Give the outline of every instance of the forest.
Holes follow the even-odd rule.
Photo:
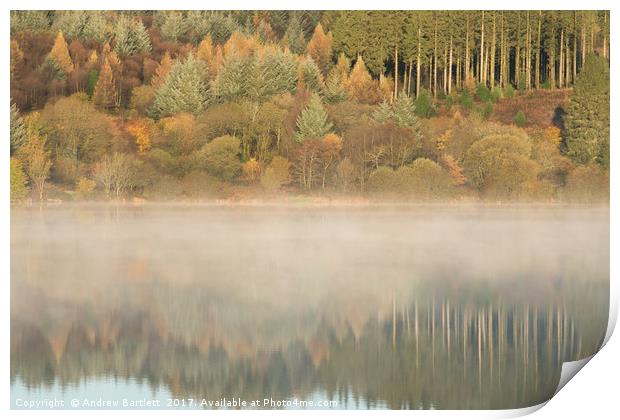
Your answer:
[[[11,11],[10,40],[10,153],[11,203],[91,201],[248,201],[280,199],[410,201],[572,202],[605,203],[609,200],[610,99],[609,64],[610,38],[609,11],[39,11]]]

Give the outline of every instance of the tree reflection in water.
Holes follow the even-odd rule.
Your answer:
[[[34,388],[54,383],[75,384],[90,378],[128,378],[167,388],[173,396],[201,398],[309,398],[319,392],[348,406],[403,408],[512,408],[534,405],[551,397],[558,383],[562,362],[592,355],[601,344],[607,325],[609,290],[608,209],[465,207],[365,208],[333,209],[189,206],[94,207],[17,209],[12,213],[11,379]]]

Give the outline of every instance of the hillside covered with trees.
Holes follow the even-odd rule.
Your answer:
[[[462,200],[607,202],[609,194],[610,111],[609,106],[609,11],[277,11],[15,11],[11,13],[10,65],[11,85],[11,198],[13,202],[57,200],[256,200],[302,195],[404,201]]]

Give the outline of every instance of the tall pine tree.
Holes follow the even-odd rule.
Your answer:
[[[178,61],[174,63],[166,79],[157,92],[151,112],[154,116],[159,117],[167,116],[183,112],[197,114],[204,110],[207,98],[207,83],[204,78],[206,74],[204,64],[201,60],[196,59],[193,54],[189,54],[187,58],[183,61]]]
[[[605,167],[609,167],[610,114],[610,77],[608,61],[602,57],[594,54],[589,54],[586,58],[584,68],[576,80],[564,120],[565,126],[565,142],[568,155],[580,163],[598,162]]]
[[[317,94],[313,94],[307,107],[303,109],[296,122],[297,128],[296,138],[298,142],[302,142],[308,139],[319,139],[330,132],[332,129],[333,125],[328,119],[328,115],[322,103],[320,98]]]

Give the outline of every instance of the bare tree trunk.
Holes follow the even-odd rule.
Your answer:
[[[461,54],[457,55],[456,72],[456,87],[457,89],[461,89],[461,80],[462,74],[461,63],[460,59],[461,59],[460,55]]]
[[[448,94],[451,94],[452,88],[452,78],[453,80],[452,74],[453,68],[452,70],[453,64],[453,39],[451,34],[450,41],[449,62],[448,82],[448,86],[447,88]]]
[[[531,89],[532,84],[531,81],[531,34],[530,17],[530,13],[528,10],[527,15],[527,20],[526,43],[527,41],[526,50],[526,88],[527,90]]]
[[[558,84],[559,88],[563,88],[564,80],[564,50],[563,46],[564,42],[564,31],[563,29],[561,30],[560,39],[559,64],[558,73]]]
[[[577,12],[575,12],[574,15],[574,22],[573,43],[573,72],[572,79],[575,80],[577,75],[577,63],[578,59],[577,56],[578,32],[577,21]]]
[[[537,34],[536,56],[535,81],[535,85],[538,90],[540,87],[540,76],[541,54],[541,33],[542,15],[542,11],[539,11],[538,29]]]
[[[505,71],[504,64],[505,66],[504,57],[505,39],[504,36],[504,22],[503,11],[501,11],[500,14],[501,23],[500,28],[500,72],[499,83],[500,87],[505,88],[505,77],[504,73]]]
[[[470,74],[470,59],[469,38],[469,18],[467,18],[466,21],[466,32],[465,53],[465,61],[464,65],[465,69],[465,80],[466,82],[469,78]]]
[[[412,70],[413,63],[413,59],[410,59],[409,64],[409,70],[407,82],[407,94],[409,97],[411,89]]]
[[[480,65],[479,74],[479,82],[481,83],[485,83],[484,76],[484,70],[483,66],[484,60],[484,10],[482,11],[481,24],[481,32],[480,53],[480,58],[479,67]]]
[[[521,48],[520,44],[521,38],[520,40],[521,34],[521,12],[518,13],[517,25],[515,55],[515,84],[518,89],[520,82],[521,66]]]
[[[437,88],[437,39],[438,23],[436,17],[435,20],[434,42],[433,61],[433,98],[436,98]]]
[[[606,58],[607,58],[607,35],[606,31],[607,23],[607,11],[605,11],[604,14],[604,19],[603,38],[603,57]]]
[[[398,94],[398,48],[395,44],[394,53],[394,98],[396,101]]]
[[[418,48],[417,52],[416,73],[416,98],[418,97],[420,90],[420,81],[421,59],[421,30],[422,29],[418,28]]]
[[[443,92],[445,96],[447,93],[447,45],[444,45],[444,54],[443,73]]]
[[[491,89],[493,89],[495,82],[495,69],[496,47],[496,16],[493,12],[493,24],[491,48],[490,57],[489,76],[489,80]]]
[[[585,64],[586,46],[585,24],[585,21],[583,24],[582,22],[582,43],[581,41],[582,47],[581,62],[582,68]]]

